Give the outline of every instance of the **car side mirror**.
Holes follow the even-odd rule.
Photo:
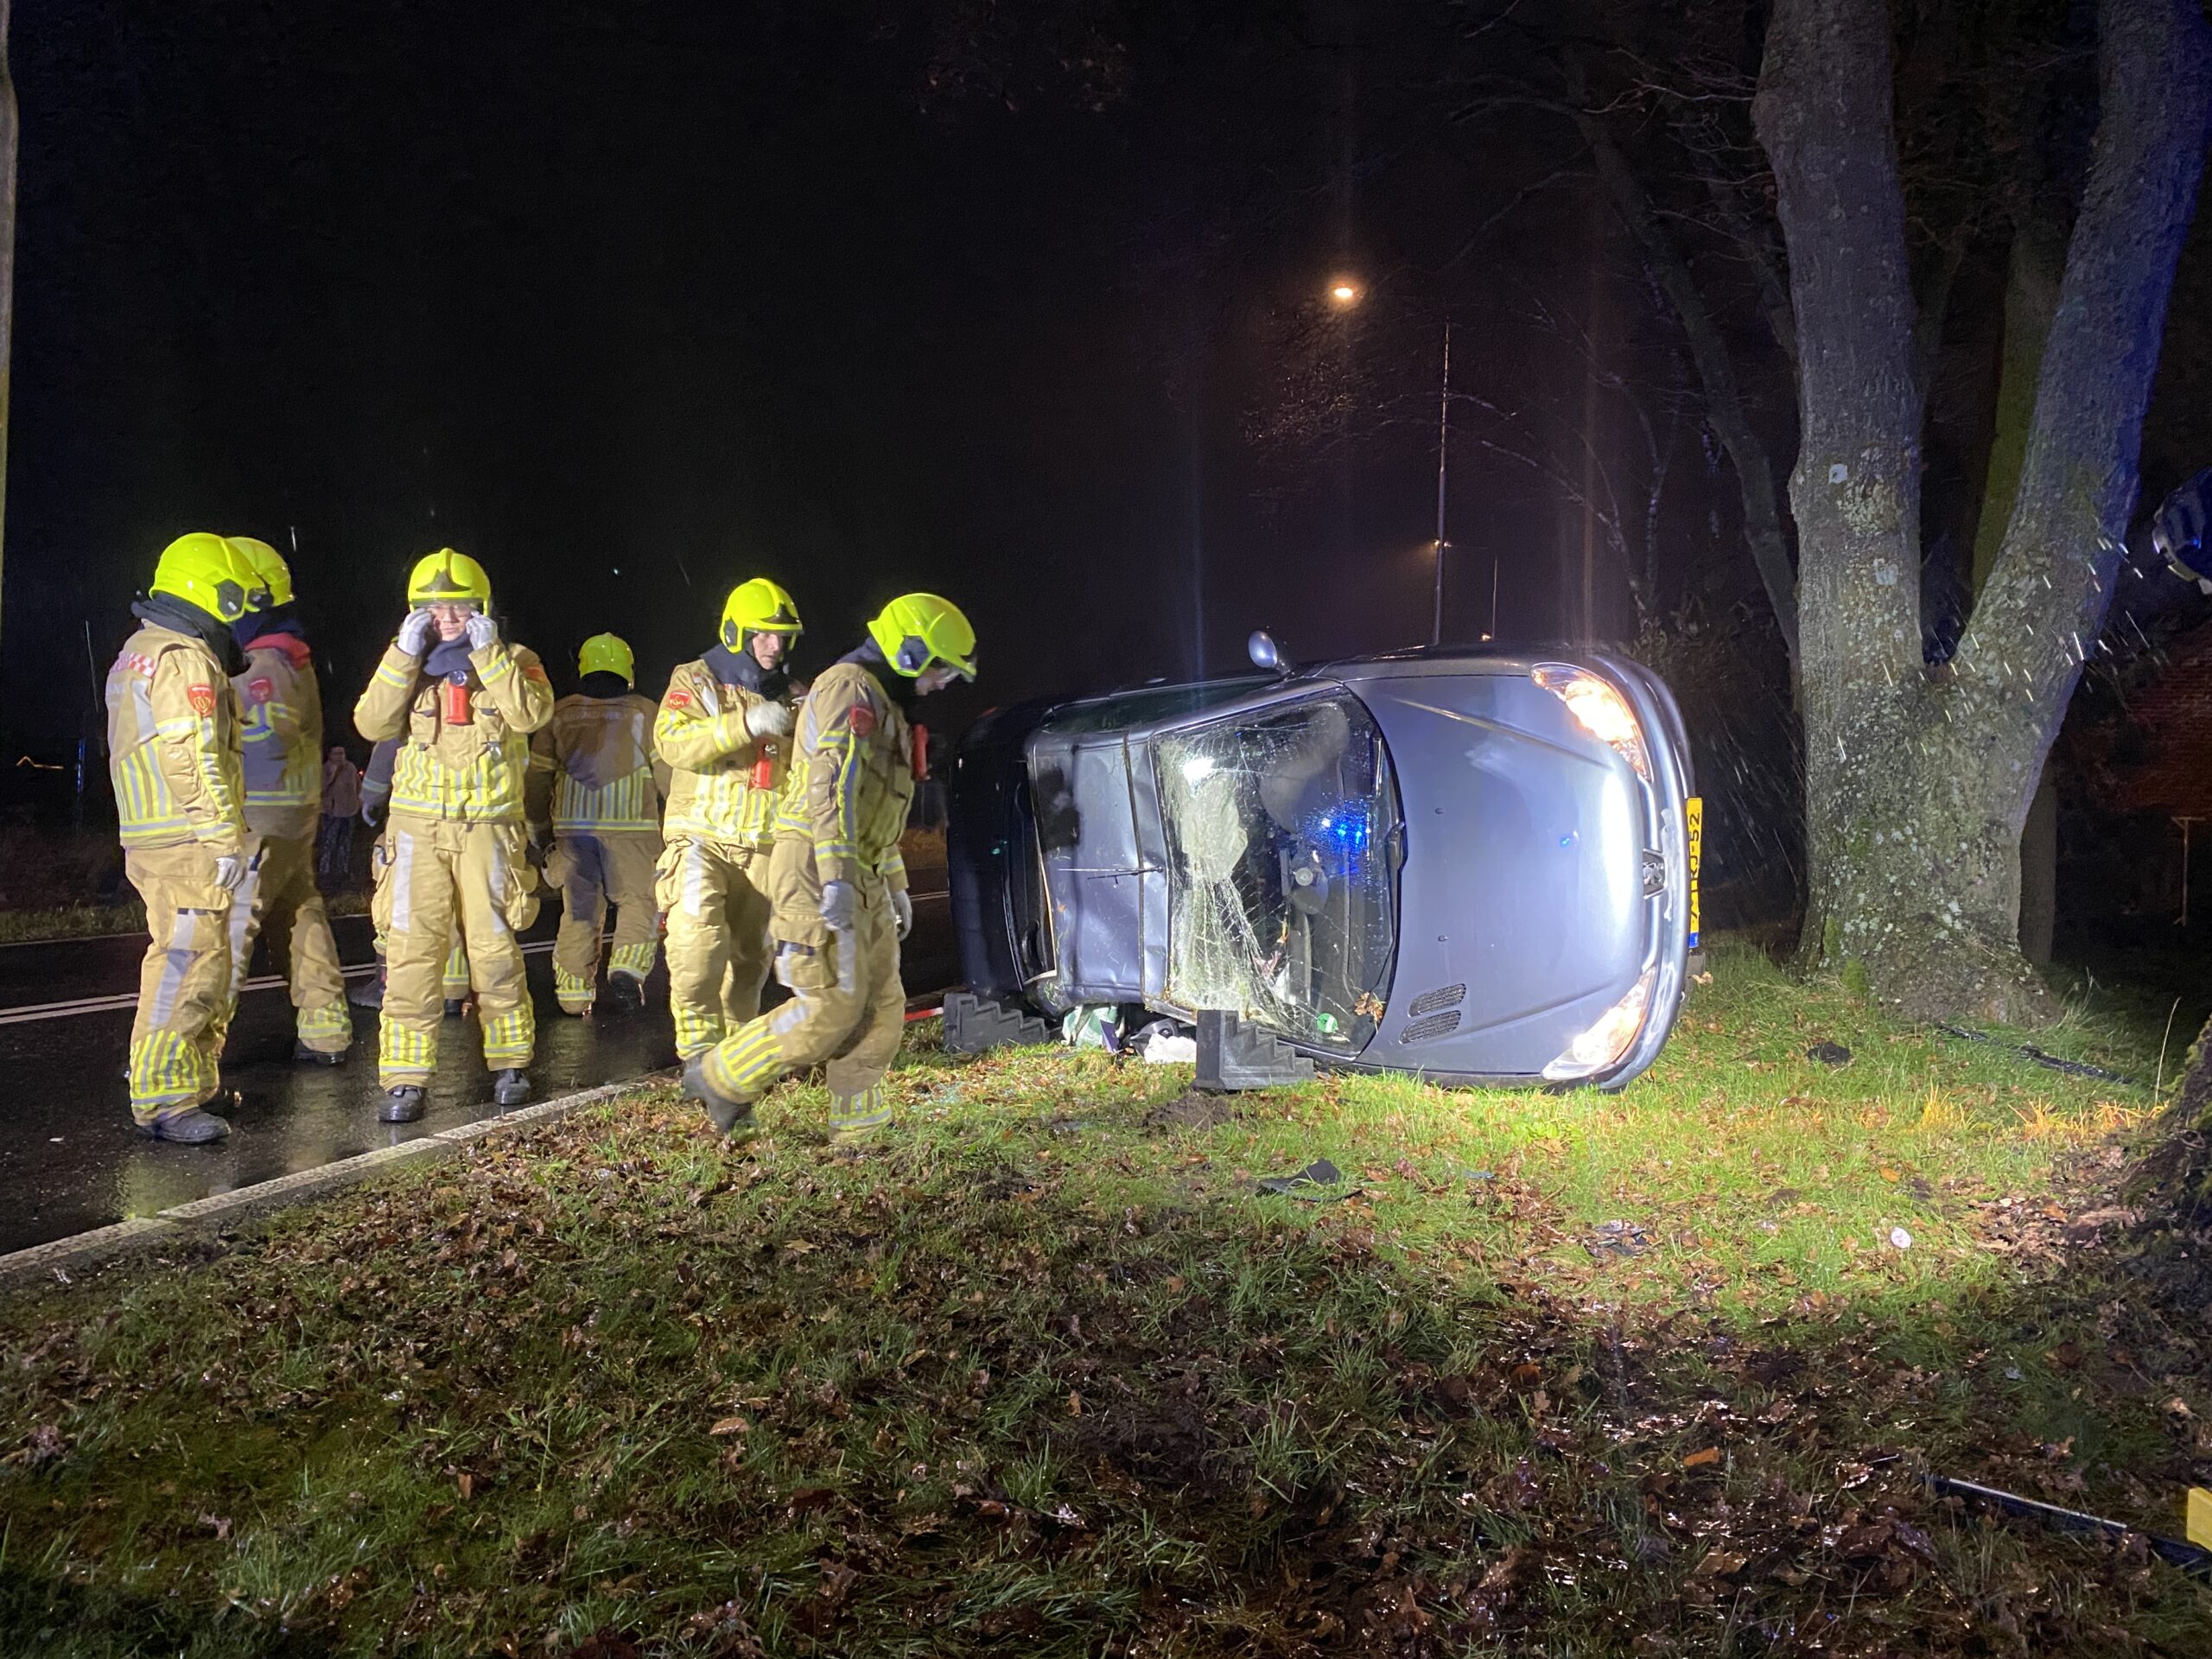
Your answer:
[[[1278,645],[1266,630],[1255,630],[1248,638],[1248,657],[1254,666],[1265,671],[1284,672],[1284,666]]]

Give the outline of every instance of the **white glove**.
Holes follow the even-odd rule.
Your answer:
[[[410,656],[421,656],[428,647],[434,626],[433,620],[428,609],[411,610],[399,628],[397,643],[401,650]]]
[[[221,855],[215,857],[215,880],[218,886],[227,892],[236,892],[244,880],[246,868],[245,859],[240,855]]]
[[[913,907],[910,895],[904,888],[892,890],[890,896],[894,916],[897,938],[903,942],[911,932],[913,924]]]
[[[848,882],[832,880],[823,887],[818,911],[821,919],[836,932],[851,933],[856,925],[859,895],[856,887]]]
[[[500,635],[496,620],[481,610],[468,615],[466,625],[466,632],[471,651],[482,650],[498,641]]]
[[[792,731],[794,723],[791,709],[780,702],[765,701],[753,704],[745,714],[745,725],[748,733],[755,738],[787,736]]]

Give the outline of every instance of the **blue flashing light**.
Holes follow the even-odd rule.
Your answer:
[[[1356,865],[1369,851],[1372,836],[1372,818],[1368,810],[1356,804],[1338,808],[1320,815],[1313,823],[1310,838],[1346,868]]]

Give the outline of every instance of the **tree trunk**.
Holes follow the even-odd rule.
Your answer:
[[[1993,425],[1973,550],[1970,591],[1978,594],[1994,567],[2016,496],[2034,408],[2043,354],[2056,314],[2064,265],[2064,251],[2047,221],[2024,217],[2016,224],[2007,265],[1999,378]]]
[[[12,338],[12,299],[18,144],[18,109],[7,52],[10,6],[10,0],[0,0],[0,549],[4,549],[4,511]]]
[[[2212,83],[2197,0],[2103,0],[2101,27],[2104,88],[2097,150],[2041,369],[2037,405],[2005,545],[1949,673],[1932,675],[1922,664],[1918,591],[1918,427],[1911,304],[1891,115],[1888,12],[1882,0],[1778,0],[1768,35],[1754,118],[1776,174],[1800,340],[1802,447],[1790,491],[1798,528],[1808,798],[1808,964],[1837,969],[1913,1015],[2034,1020],[2050,1002],[2018,950],[2021,832],[2044,757],[2102,613],[2135,486],[2136,450],[2172,274],[2201,168]]]

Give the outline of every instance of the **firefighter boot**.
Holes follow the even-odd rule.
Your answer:
[[[412,1122],[420,1120],[425,1114],[425,1091],[421,1086],[401,1085],[388,1089],[378,1115],[380,1122],[394,1124]]]
[[[699,1100],[716,1129],[733,1141],[741,1142],[751,1139],[756,1130],[753,1102],[724,1096],[711,1084],[706,1075],[706,1054],[688,1060],[683,1073],[682,1088],[684,1096]]]
[[[232,1132],[229,1125],[221,1119],[194,1106],[137,1124],[138,1133],[149,1138],[184,1144],[202,1144],[223,1139]]]

